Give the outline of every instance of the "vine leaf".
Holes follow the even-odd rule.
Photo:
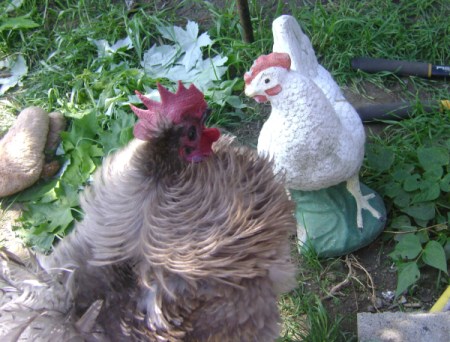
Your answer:
[[[450,160],[448,150],[442,147],[420,147],[417,151],[418,158],[420,163],[425,170],[429,168],[435,167],[437,165],[448,165]]]
[[[420,278],[420,272],[418,266],[416,262],[409,262],[402,265],[401,269],[398,275],[398,282],[396,292],[396,298],[400,295],[406,290]]]
[[[422,258],[425,263],[429,265],[442,271],[447,274],[447,264],[446,259],[445,252],[441,244],[436,241],[432,240],[427,243],[424,249]]]
[[[408,259],[410,260],[416,258],[422,250],[422,246],[420,240],[418,236],[413,234],[407,234],[400,241],[396,246],[394,250],[390,255],[394,258],[400,256],[401,259]]]
[[[382,146],[373,144],[368,144],[366,150],[367,161],[369,166],[376,170],[380,172],[388,170],[392,165],[394,163],[395,157],[394,153],[390,150]]]

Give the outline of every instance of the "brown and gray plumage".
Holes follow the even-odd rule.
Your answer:
[[[68,293],[69,303],[63,316],[82,339],[99,341],[272,341],[279,335],[280,321],[276,296],[295,287],[295,268],[290,261],[289,235],[296,231],[292,205],[283,186],[276,180],[270,163],[248,147],[235,147],[230,137],[219,137],[219,131],[204,126],[207,110],[202,94],[192,85],[188,90],[181,85],[175,95],[159,85],[161,104],[139,96],[149,110],[133,109],[140,119],[135,128],[135,139],[128,146],[106,158],[101,169],[96,173],[92,184],[82,195],[82,207],[86,215],[74,232],[62,241],[50,256],[40,260],[47,270],[56,270]],[[83,325],[77,321],[84,315]]]

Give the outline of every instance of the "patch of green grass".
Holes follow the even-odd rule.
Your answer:
[[[324,4],[317,2],[310,8],[292,5],[291,10],[294,16],[298,18],[311,40],[317,55],[325,67],[331,70],[338,83],[347,82],[356,76],[350,67],[350,59],[359,56],[367,56],[393,59],[426,61],[438,64],[448,63],[448,46],[450,46],[449,23],[445,18],[450,12],[449,4],[445,1],[426,1],[414,0],[407,3],[398,3],[388,0],[367,1],[359,2],[344,0],[342,1],[331,1]],[[382,76],[370,76],[376,78]]]
[[[279,302],[280,311],[283,318],[282,332],[278,341],[307,341],[311,342],[334,341],[352,341],[352,335],[342,332],[341,325],[342,317],[333,317],[328,313],[321,300],[314,294],[310,293],[306,287],[302,286],[301,279],[298,288],[282,297]]]
[[[298,287],[289,293],[282,296],[279,302],[279,306],[282,318],[282,330],[279,341],[353,341],[355,331],[345,333],[342,328],[342,323],[344,316],[331,314],[325,306],[328,305],[325,301],[333,300],[339,302],[338,298],[328,292],[347,276],[343,258],[332,258],[324,260],[319,258],[313,249],[303,248],[300,256],[296,245],[296,241],[292,241],[292,256],[293,260],[299,267],[297,279],[298,279]],[[339,308],[339,303],[334,305]]]

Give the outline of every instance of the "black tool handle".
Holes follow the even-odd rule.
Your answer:
[[[407,102],[398,102],[400,103],[380,104],[374,104],[357,107],[355,108],[363,122],[371,122],[379,120],[399,120],[403,119],[410,118],[417,106],[416,104]],[[450,108],[449,104],[445,105],[447,101],[440,101],[442,102],[434,101],[426,101],[421,103],[423,111],[428,113],[439,110],[441,105],[442,108]]]
[[[399,75],[413,75],[427,78],[436,77],[450,77],[450,66],[433,65],[429,63],[418,62],[402,61],[365,57],[360,57],[352,59],[351,64],[353,68],[372,73],[383,71],[387,71],[395,73]]]

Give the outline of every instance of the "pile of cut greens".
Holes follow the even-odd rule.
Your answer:
[[[68,131],[62,133],[62,143],[56,154],[63,167],[56,178],[48,182],[43,181],[16,196],[13,200],[26,203],[26,209],[21,219],[23,224],[19,232],[26,242],[41,251],[49,251],[57,238],[63,238],[70,230],[76,220],[82,219],[82,213],[79,208],[79,194],[89,182],[91,175],[101,163],[103,156],[125,145],[132,137],[132,128],[136,120],[129,107],[130,103],[140,103],[133,91],[138,90],[153,99],[158,100],[158,93],[155,88],[158,81],[175,92],[177,80],[181,80],[186,85],[193,83],[203,91],[208,102],[215,110],[215,118],[216,122],[224,111],[231,111],[236,117],[241,115],[241,109],[245,107],[238,96],[233,94],[234,88],[243,87],[239,79],[221,80],[227,70],[227,57],[219,54],[212,55],[211,47],[213,42],[207,32],[199,34],[199,28],[196,22],[188,21],[185,28],[174,25],[166,25],[161,21],[157,20],[155,40],[150,48],[142,52],[142,59],[137,66],[135,62],[136,48],[135,43],[141,49],[139,32],[136,32],[137,23],[132,21],[126,26],[126,35],[113,42],[103,39],[94,39],[88,36],[79,37],[96,49],[96,58],[80,61],[86,63],[82,72],[72,76],[70,93],[63,96],[56,87],[48,90],[49,101],[58,106],[66,117],[71,119]],[[11,74],[3,83],[1,91],[5,92],[27,76],[27,67],[21,54],[15,60],[10,57],[4,60],[5,66],[10,68]],[[11,28],[24,29],[40,26],[36,23],[15,18],[8,25],[4,24],[3,29]],[[57,66],[50,64],[53,57],[62,51],[49,51],[47,58],[38,61],[54,73],[62,70]]]

